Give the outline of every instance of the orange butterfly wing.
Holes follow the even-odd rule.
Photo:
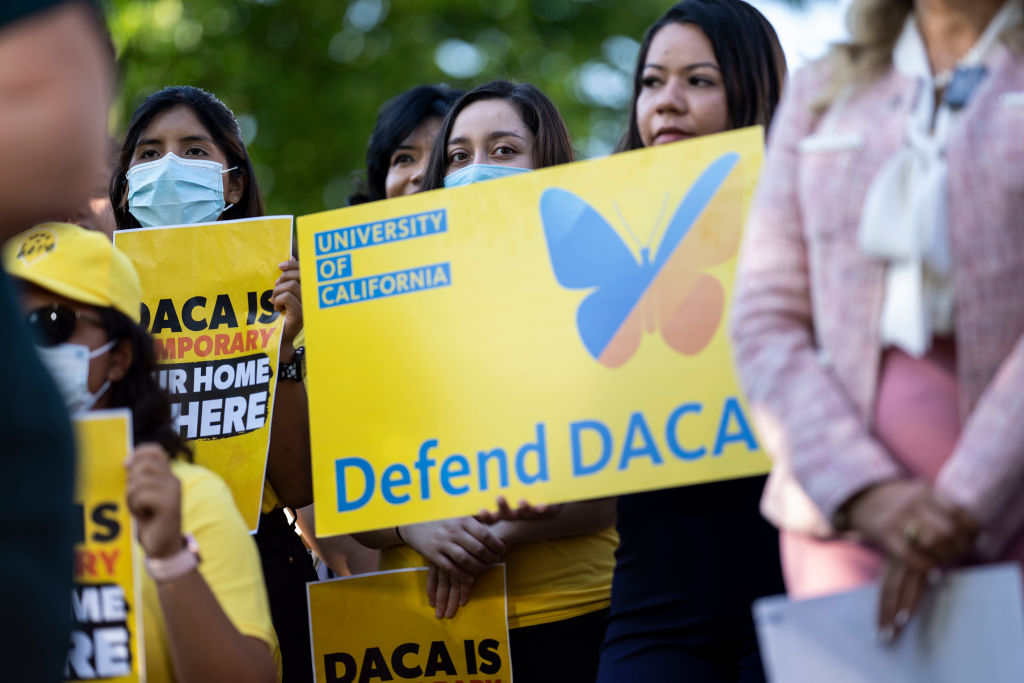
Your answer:
[[[703,271],[734,257],[739,245],[741,234],[742,187],[739,174],[731,172],[671,254],[597,360],[606,367],[618,367],[630,359],[638,348],[645,328],[650,332],[654,331],[655,319],[667,344],[682,355],[695,355],[705,348],[719,327],[725,307],[725,292],[719,280]]]
[[[647,296],[654,296],[658,321],[663,338],[670,347],[683,355],[694,355],[704,349],[713,337],[721,321],[725,305],[725,291],[718,279],[702,271],[727,260],[735,254],[740,242],[742,218],[742,189],[738,174],[732,173],[667,260],[653,283]]]

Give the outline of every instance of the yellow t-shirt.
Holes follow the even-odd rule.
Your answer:
[[[512,548],[506,557],[508,628],[517,628],[544,624],[580,616],[609,606],[615,550],[618,544],[618,536],[613,526],[596,533],[564,538],[529,542]],[[422,566],[427,564],[426,560],[408,545],[400,545],[382,551],[380,565],[382,570]]]
[[[273,653],[280,675],[280,656],[277,638],[271,620],[260,560],[256,547],[225,483],[217,475],[203,467],[175,459],[171,464],[172,471],[182,484],[182,531],[193,535],[199,544],[202,559],[198,569],[230,620],[242,634],[255,637],[267,643]],[[143,571],[142,586],[146,672],[149,683],[170,683],[175,680],[156,583]]]

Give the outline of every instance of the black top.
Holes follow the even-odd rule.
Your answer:
[[[757,598],[784,592],[779,559],[778,534],[760,515],[757,507],[766,477],[762,476],[619,496],[617,510],[617,525],[620,538],[613,581],[610,615],[602,658],[600,681],[664,679],[663,667],[685,653],[680,661],[699,660],[721,672],[734,672],[743,666],[754,669],[745,680],[762,679],[750,604]],[[680,663],[675,677],[704,681],[700,674]],[[736,675],[726,675],[723,680],[740,680]]]
[[[4,681],[38,681],[47,683],[60,681],[69,643],[72,567],[73,522],[71,501],[74,470],[73,438],[64,404],[37,355],[14,298],[10,279],[0,268],[0,488],[7,512],[0,522],[0,603],[3,607],[4,636],[0,640],[0,656]]]

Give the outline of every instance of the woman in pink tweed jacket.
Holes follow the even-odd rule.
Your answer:
[[[969,561],[1024,557],[1024,292],[1024,53],[1019,49],[1022,15],[1018,0],[965,3],[856,0],[852,12],[861,12],[852,47],[800,72],[788,89],[772,129],[766,163],[743,247],[731,328],[738,371],[750,401],[761,438],[774,463],[762,502],[763,513],[783,530],[781,546],[788,591],[802,597],[845,589],[885,574],[880,623],[889,638],[909,617],[934,569]]]

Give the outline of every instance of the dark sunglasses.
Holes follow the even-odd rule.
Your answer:
[[[26,317],[27,324],[35,335],[37,343],[47,347],[57,345],[68,341],[74,333],[78,321],[83,320],[104,328],[104,323],[100,318],[78,311],[66,306],[57,303],[42,307],[28,313]]]

